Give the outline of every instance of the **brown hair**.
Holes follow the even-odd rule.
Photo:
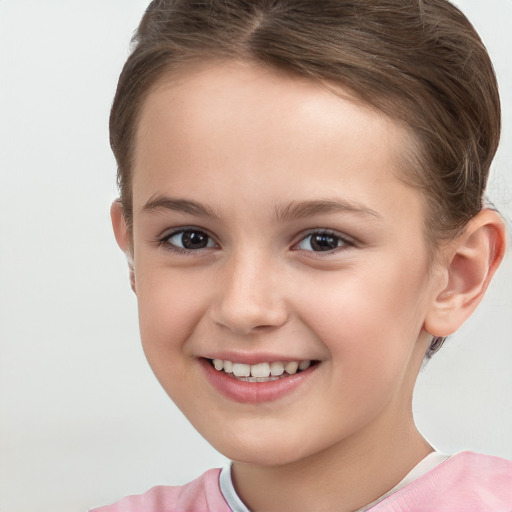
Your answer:
[[[163,74],[193,60],[217,58],[240,59],[288,71],[322,83],[347,89],[358,98],[391,117],[407,123],[417,142],[408,155],[412,161],[404,178],[408,183],[424,192],[427,198],[426,232],[431,246],[455,236],[483,206],[483,197],[490,166],[498,145],[500,133],[500,106],[497,84],[491,61],[478,35],[466,17],[447,0],[154,0],[149,6],[133,39],[133,50],[122,71],[110,117],[111,145],[118,164],[118,182],[127,225],[132,225],[131,168],[138,113],[150,88]],[[428,358],[442,344],[443,338],[436,338],[427,354]]]

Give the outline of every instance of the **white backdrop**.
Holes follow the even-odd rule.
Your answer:
[[[108,208],[115,195],[115,163],[108,146],[107,119],[118,74],[128,52],[128,42],[147,4],[146,0],[0,0],[0,512],[78,512],[163,483],[181,484],[224,461],[188,424],[162,391],[149,370],[139,345],[135,301],[129,288],[125,264],[110,232]],[[470,449],[512,458],[512,258],[510,249],[506,260],[479,311],[423,371],[418,384],[415,406],[419,427],[438,449],[448,452]],[[490,195],[507,219],[512,219],[512,34],[512,2],[508,0],[458,0],[480,32],[494,60],[502,90],[504,117],[503,143],[494,166]]]

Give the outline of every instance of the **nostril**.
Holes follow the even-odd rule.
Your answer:
[[[246,306],[242,308],[225,303],[215,310],[213,316],[214,323],[218,325],[226,328],[238,335],[247,335],[252,333],[270,331],[279,327],[286,323],[288,316],[287,309],[283,306],[276,305],[273,307],[270,305],[262,306],[246,304]]]

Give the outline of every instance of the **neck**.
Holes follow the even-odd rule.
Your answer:
[[[377,499],[398,484],[413,467],[433,450],[417,430],[411,416],[405,420],[397,423],[396,418],[383,418],[378,423],[324,451],[291,463],[275,466],[259,466],[237,463],[233,464],[233,481],[239,495],[252,512],[274,512],[286,510],[303,511],[323,511],[332,510],[335,502],[337,512],[348,512],[357,510]],[[387,424],[385,429],[386,435],[382,437],[383,427],[381,421]]]

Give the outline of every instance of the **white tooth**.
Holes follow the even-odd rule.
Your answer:
[[[224,363],[224,372],[229,373],[233,373],[233,362],[225,360]]]
[[[223,369],[223,361],[218,359],[214,359],[213,362],[213,364],[216,370],[220,370],[219,371]]]
[[[304,361],[300,362],[298,368],[301,370],[305,370],[310,367],[311,362],[308,360],[309,361]]]
[[[298,362],[289,362],[284,366],[285,370],[288,374],[292,375],[296,373],[298,368]]]
[[[260,364],[251,365],[251,376],[253,377],[257,377],[261,378],[265,377],[269,377],[270,373],[270,367],[269,363],[258,363]]]
[[[250,365],[239,363],[234,363],[233,366],[233,372],[235,376],[240,377],[249,377],[251,372],[251,368]]]
[[[264,382],[269,382],[277,380],[279,380],[279,377],[271,377],[273,376],[265,377],[254,377],[250,376],[252,377],[241,377],[237,379],[246,382],[252,382],[250,383],[259,382],[257,383]]]
[[[284,367],[283,363],[279,362],[272,362],[270,365],[270,372],[272,376],[279,376],[283,374],[284,372]]]

